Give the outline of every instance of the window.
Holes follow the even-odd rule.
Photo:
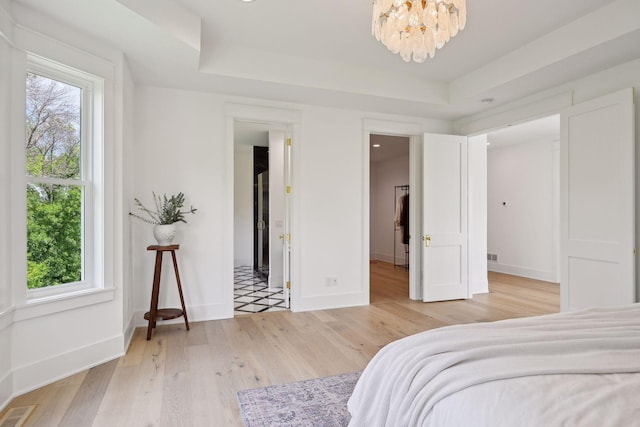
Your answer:
[[[94,114],[95,93],[94,86],[101,84],[98,78],[68,67],[30,56],[26,77],[26,102],[25,145],[27,224],[27,287],[32,298],[47,293],[42,291],[56,289],[55,293],[86,288],[96,286],[92,281],[93,267],[92,256],[96,240],[94,236],[94,204],[93,153],[96,142],[91,129],[101,127],[94,122],[98,118]]]

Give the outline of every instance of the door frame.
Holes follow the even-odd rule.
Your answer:
[[[363,212],[364,216],[362,233],[363,237],[361,271],[364,299],[363,304],[369,304],[370,286],[369,266],[370,250],[370,154],[369,140],[371,134],[383,134],[399,136],[410,136],[410,184],[412,191],[412,199],[419,194],[420,200],[410,204],[410,227],[414,230],[422,230],[422,143],[423,135],[426,131],[420,123],[402,122],[364,118],[363,123]],[[470,139],[480,137],[490,131],[556,114],[573,104],[573,92],[564,92],[520,106],[485,115],[481,118],[468,121],[464,119],[454,123],[454,130],[446,133],[466,136]],[[410,299],[422,300],[422,246],[421,237],[412,239],[410,262]],[[472,278],[470,273],[469,294],[488,292],[488,282],[471,283]]]
[[[500,111],[493,114],[488,114],[481,119],[467,123],[460,121],[455,128],[456,133],[467,135],[470,139],[483,136],[493,131],[547,117],[557,115],[574,104],[572,92],[564,92],[531,103]],[[553,225],[554,229],[552,234],[554,242],[553,252],[554,268],[552,274],[559,282],[561,277],[560,240],[560,208],[559,204],[560,200],[559,161],[556,162],[556,158],[559,154],[559,144],[554,149],[554,188]],[[470,292],[472,297],[474,292]]]
[[[597,95],[574,102],[573,91],[560,93],[523,105],[519,105],[510,109],[504,107],[499,111],[492,114],[486,114],[481,118],[469,121],[463,120],[456,123],[455,131],[460,134],[465,134],[471,137],[489,133],[490,131],[553,115],[560,115],[572,107],[605,96],[616,93],[623,89],[619,89],[603,94]],[[560,293],[566,292],[566,284],[562,284],[563,271],[560,250],[554,256],[557,265],[556,276],[560,278]],[[560,229],[554,232],[554,239],[558,239],[562,228],[560,224],[560,205],[554,207],[554,213],[558,218],[554,218],[554,223],[558,225]],[[637,272],[640,270],[637,256],[634,265],[636,272],[635,285],[637,302],[639,289]],[[637,163],[638,155],[636,150],[635,160],[636,164],[634,179],[638,177],[640,170]],[[636,242],[640,241],[640,228],[636,227],[634,238]],[[553,171],[559,175],[561,171]],[[553,190],[559,191],[559,188]],[[561,132],[563,131],[561,124]],[[638,204],[636,200],[636,208]]]
[[[224,229],[222,238],[223,254],[223,282],[225,283],[223,297],[224,315],[228,318],[234,318],[234,300],[233,296],[234,270],[234,122],[239,121],[263,123],[280,128],[290,128],[293,143],[291,163],[291,185],[293,189],[291,196],[291,232],[292,236],[291,251],[291,311],[296,311],[301,297],[300,252],[301,243],[300,198],[296,196],[301,190],[297,185],[300,181],[300,169],[295,166],[300,164],[301,148],[301,112],[296,110],[265,107],[242,104],[229,103],[224,105],[225,133],[225,163],[226,167],[224,172],[225,192],[222,205]]]
[[[420,300],[422,296],[421,269],[421,240],[419,234],[422,211],[422,163],[421,159],[422,151],[423,128],[420,123],[401,122],[373,119],[363,119],[363,181],[362,262],[362,268],[361,275],[363,287],[363,304],[367,306],[370,302],[370,171],[370,138],[371,134],[398,136],[409,138],[409,183],[411,191],[411,202],[409,206],[409,218],[410,230],[417,230],[412,232],[409,247],[409,299]]]

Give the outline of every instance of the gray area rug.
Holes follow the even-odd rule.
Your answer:
[[[241,414],[246,427],[285,427],[302,426],[325,427],[337,427],[348,426],[350,415],[347,409],[347,402],[361,373],[358,372],[333,376],[247,390],[238,391],[237,395]]]

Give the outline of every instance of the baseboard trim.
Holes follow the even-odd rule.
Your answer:
[[[370,256],[370,260],[375,261],[379,261],[386,262],[392,264],[394,263],[394,258],[392,255],[380,254],[371,254]],[[406,263],[406,259],[404,256],[400,257],[396,256],[395,261],[396,265],[401,266],[405,265],[407,262]]]
[[[269,289],[274,288],[282,288],[283,283],[285,278],[281,275],[276,276],[272,276],[270,275],[268,279],[268,287]]]
[[[123,339],[124,339],[124,354],[125,352],[125,355],[129,348],[133,335],[134,332],[136,328],[135,319],[135,314],[130,318],[125,331]]]
[[[233,318],[234,314],[232,305],[222,304],[216,304],[214,305],[204,305],[187,307],[187,312],[190,323],[195,322],[226,319]],[[135,327],[148,327],[148,321],[144,319],[144,314],[150,310],[145,309],[143,310],[138,310],[134,313],[133,320]],[[160,321],[159,325],[166,324],[175,324],[184,323],[184,319],[181,317],[165,321]]]
[[[504,264],[493,262],[488,262],[488,269],[489,271],[507,274],[539,280],[543,281],[552,282],[556,282],[551,271],[547,271],[534,269],[523,267]]]
[[[72,350],[56,356],[14,369],[12,373],[12,398],[52,383],[85,370],[117,358],[124,355],[123,346],[123,335],[117,336],[83,347]]]
[[[368,305],[370,301],[364,301],[363,294],[361,293],[352,293],[346,294],[310,297],[302,297],[300,306],[300,308],[295,311],[307,311],[340,308]]]
[[[13,376],[12,372],[8,372],[0,381],[0,412],[2,412],[11,401],[13,398]]]

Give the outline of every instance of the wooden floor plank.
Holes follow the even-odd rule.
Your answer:
[[[113,360],[90,369],[70,404],[69,407],[59,425],[72,427],[92,424],[98,412],[98,410],[118,363],[118,360]]]
[[[238,316],[233,319],[192,323],[188,333],[182,325],[158,325],[150,341],[146,341],[146,328],[135,330],[128,353],[119,359],[18,397],[7,408],[36,404],[37,408],[27,422],[28,426],[80,425],[97,427],[116,426],[242,426],[236,396],[238,390],[361,370],[382,347],[392,341],[414,333],[446,325],[494,320],[555,312],[559,311],[559,285],[497,273],[489,273],[491,293],[478,295],[469,300],[428,303],[409,300],[408,271],[387,263],[371,263],[371,304],[367,306],[297,313],[287,311]]]
[[[234,425],[237,415],[230,409],[224,410],[224,404],[230,405],[229,400],[230,382],[225,381],[220,365],[212,346],[204,344],[188,347],[190,367],[194,375],[191,375],[189,388],[192,398],[191,407],[191,414],[193,426],[214,426]]]
[[[165,425],[174,426],[192,426],[191,409],[191,395],[189,387],[190,377],[190,362],[187,349],[188,337],[184,328],[180,327],[171,331],[167,336],[167,349],[165,365],[164,378],[160,418]],[[196,330],[202,328],[196,327]]]
[[[34,411],[29,418],[29,422],[35,425],[46,427],[53,427],[61,425],[62,420],[70,406],[89,371],[85,371],[55,383],[37,390],[32,398],[32,402],[37,405]],[[27,406],[20,403],[20,399],[26,397],[32,393],[20,397],[14,404],[16,406]]]
[[[142,362],[137,365],[119,365],[114,373],[111,381],[103,399],[95,419],[92,425],[95,427],[107,427],[131,425],[132,413],[136,408],[130,403],[134,401],[138,392],[138,384]]]
[[[129,412],[129,421],[124,425],[139,426],[160,426],[162,397],[164,389],[166,363],[167,341],[166,335],[167,331],[159,334],[157,328],[154,332],[154,339],[145,342],[145,351],[136,384],[133,399],[129,404],[133,406],[133,410]]]

